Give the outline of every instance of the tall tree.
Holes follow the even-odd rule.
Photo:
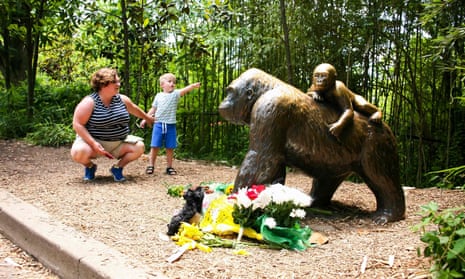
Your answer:
[[[39,49],[48,43],[58,34],[70,34],[74,22],[73,13],[77,6],[78,0],[67,1],[63,0],[50,1],[44,0],[33,0],[29,1],[25,0],[13,1],[3,1],[0,5],[0,11],[3,15],[0,20],[0,24],[2,29],[2,45],[0,45],[0,69],[6,80],[7,87],[18,84],[27,79],[28,86],[27,101],[27,113],[30,119],[33,115],[34,97],[34,90],[36,77]]]
[[[9,88],[13,85],[17,85],[26,79],[27,63],[27,50],[25,42],[26,42],[25,24],[29,14],[27,5],[22,1],[14,3],[11,1],[3,1],[0,4],[0,13],[3,15],[0,18],[0,23],[2,40],[0,40],[0,69],[5,79],[6,87]]]

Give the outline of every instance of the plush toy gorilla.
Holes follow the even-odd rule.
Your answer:
[[[166,226],[168,226],[168,230],[167,235],[173,235],[177,233],[182,222],[190,223],[192,218],[197,214],[201,214],[202,210],[202,206],[204,195],[204,191],[202,187],[198,187],[194,188],[189,188],[183,195],[184,201],[185,199],[185,204],[181,210],[176,214],[172,217],[170,223]]]
[[[313,183],[310,195],[313,199],[312,206],[324,206],[329,204],[333,195],[338,187],[349,174],[356,173],[363,179],[376,197],[377,207],[374,221],[379,224],[403,219],[405,212],[405,200],[399,177],[399,168],[396,141],[389,127],[384,123],[375,124],[368,121],[367,117],[356,112],[353,121],[347,125],[339,137],[335,137],[329,132],[328,125],[338,120],[340,112],[328,102],[315,102],[312,97],[268,74],[258,69],[249,69],[232,82],[226,89],[227,96],[219,106],[220,115],[232,123],[250,125],[249,148],[235,180],[235,190],[257,184],[285,183],[286,166],[297,167],[313,178]]]

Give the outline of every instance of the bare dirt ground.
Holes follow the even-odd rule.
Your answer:
[[[419,239],[419,233],[411,231],[411,227],[420,221],[420,206],[435,200],[443,209],[464,204],[465,195],[463,191],[432,189],[410,189],[405,191],[407,204],[407,215],[405,220],[381,226],[372,224],[370,214],[375,210],[375,198],[364,184],[343,183],[334,196],[334,207],[331,216],[319,215],[309,216],[305,221],[313,230],[324,234],[330,239],[327,244],[301,252],[285,250],[273,250],[250,246],[245,248],[251,255],[241,256],[232,253],[232,249],[214,248],[212,253],[206,253],[198,250],[188,251],[180,260],[170,264],[166,260],[178,246],[160,236],[167,232],[166,226],[173,214],[183,206],[184,200],[167,195],[167,187],[174,185],[197,185],[203,182],[233,182],[237,169],[203,162],[175,160],[174,167],[179,171],[177,176],[164,175],[165,157],[159,157],[154,175],[145,175],[146,156],[128,165],[124,172],[128,180],[122,184],[114,182],[108,171],[112,163],[108,158],[97,159],[98,168],[95,182],[82,182],[83,168],[71,161],[68,148],[48,148],[28,145],[19,141],[0,141],[0,186],[20,198],[47,212],[65,224],[113,247],[130,257],[172,278],[289,278],[428,278],[429,260],[417,255],[417,247],[425,247]],[[22,268],[8,266],[8,270],[16,272],[15,276],[4,278],[56,278],[31,258],[24,259],[23,252],[5,239],[0,237],[0,262],[8,258],[14,258]],[[309,192],[312,179],[298,172],[290,172],[285,184]],[[366,270],[362,272],[361,264],[366,257]],[[392,267],[387,263],[390,256],[394,258]],[[4,264],[0,263],[0,274],[2,270]]]

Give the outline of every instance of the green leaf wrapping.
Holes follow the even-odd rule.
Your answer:
[[[291,249],[295,250],[302,251],[311,246],[309,239],[313,231],[309,227],[297,228],[296,226],[292,227],[282,227],[278,226],[271,228],[265,225],[265,220],[269,216],[263,215],[257,220],[260,224],[260,232],[263,236],[264,240],[271,243],[275,244],[287,249]]]

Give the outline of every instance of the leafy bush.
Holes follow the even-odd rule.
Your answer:
[[[20,110],[18,111],[12,111],[0,115],[0,139],[6,139],[21,138],[25,136],[32,128],[32,124],[28,121],[25,110]],[[0,108],[0,112],[2,111]]]
[[[6,139],[17,138],[23,138],[29,133],[35,133],[36,130],[39,135],[44,132],[37,129],[49,129],[54,125],[42,123],[62,123],[63,127],[71,123],[75,106],[89,91],[88,85],[80,83],[76,83],[53,87],[49,85],[42,85],[40,78],[36,85],[32,120],[27,116],[27,85],[23,84],[7,90],[0,87],[0,138]],[[53,130],[60,130],[57,126]]]
[[[417,231],[421,229],[421,241],[427,244],[423,251],[423,256],[433,258],[433,264],[431,268],[434,278],[465,278],[465,207],[449,209],[439,212],[437,203],[432,202],[427,205],[422,207],[422,222],[413,228]],[[420,249],[418,249],[418,255],[422,254]]]
[[[34,111],[34,122],[39,123],[47,122],[62,123],[71,123],[75,107],[81,100],[84,96],[90,93],[88,86],[84,84],[75,82],[77,83],[67,84],[59,86],[52,86],[49,84],[44,84],[38,83],[35,90]]]
[[[70,125],[52,123],[37,124],[34,132],[28,133],[25,139],[28,142],[35,145],[50,146],[56,147],[72,143],[75,137],[74,131]]]
[[[0,138],[4,139],[8,139],[24,137],[28,131],[30,131],[33,125],[28,119],[26,109],[26,95],[25,93],[27,89],[25,85],[23,85],[7,90],[4,88],[0,88]]]
[[[456,167],[437,171],[428,172],[425,175],[428,180],[428,184],[442,188],[452,189],[453,188],[465,189],[465,165]]]

